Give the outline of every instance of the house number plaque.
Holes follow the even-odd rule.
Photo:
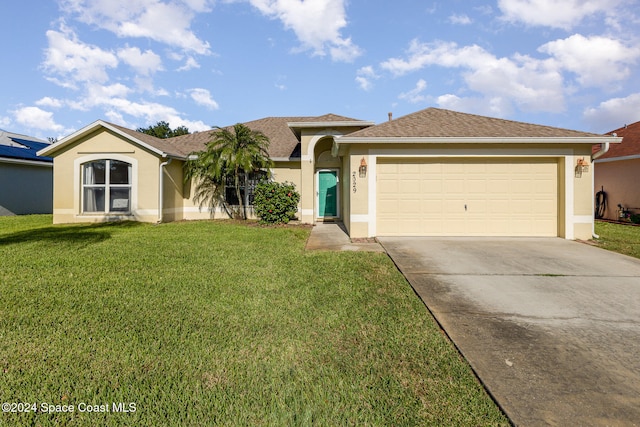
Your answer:
[[[356,193],[357,191],[356,182],[357,182],[356,178],[356,174],[357,173],[353,172],[352,177],[352,189],[353,193]]]

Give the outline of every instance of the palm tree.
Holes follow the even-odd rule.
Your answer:
[[[247,182],[250,173],[273,167],[268,154],[269,138],[261,132],[253,130],[243,124],[238,123],[231,128],[217,128],[212,134],[213,139],[208,143],[205,150],[195,153],[198,159],[187,162],[185,175],[187,179],[194,177],[200,180],[197,187],[194,199],[200,203],[207,202],[213,208],[218,201],[224,198],[224,188],[228,180],[232,178],[239,207],[238,211],[243,220],[247,218],[246,205],[241,189]],[[225,204],[225,209],[229,212]]]

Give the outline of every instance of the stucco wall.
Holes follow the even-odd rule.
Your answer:
[[[629,159],[631,160],[609,161],[605,162],[596,160],[595,167],[595,176],[594,195],[603,188],[607,195],[607,208],[605,212],[604,218],[609,219],[618,219],[618,203],[628,209],[633,213],[640,213],[640,192],[638,189],[638,183],[640,180],[640,159]]]
[[[153,154],[124,140],[119,136],[105,129],[100,129],[58,152],[54,160],[54,190],[53,223],[96,222],[111,220],[126,219],[149,222],[156,222],[158,218],[158,201],[159,197],[158,178],[160,159]],[[81,195],[82,163],[99,159],[113,159],[125,161],[132,164],[132,186],[131,215],[122,215],[83,214],[81,207]]]
[[[38,214],[52,213],[53,207],[53,169],[52,164],[45,164],[41,166],[0,161],[0,206],[0,216],[7,215]]]
[[[174,159],[168,164],[163,167],[163,211],[162,222],[176,221],[184,219],[184,198],[183,168],[184,162]]]
[[[197,181],[193,180],[184,184],[183,198],[181,200],[183,208],[183,219],[189,220],[212,219],[210,218],[221,219],[228,219],[228,214],[219,206],[212,213],[209,206],[203,205],[202,207],[193,199],[196,192]],[[291,182],[296,186],[296,190],[300,192],[301,174],[300,172],[301,168],[299,162],[275,162],[274,166],[271,170],[274,180],[278,182]],[[250,218],[255,218],[254,212],[250,208],[248,212]]]

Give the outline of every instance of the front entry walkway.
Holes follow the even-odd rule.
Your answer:
[[[347,233],[343,223],[337,222],[331,222],[329,223],[317,223],[313,228],[306,246],[306,250],[348,251],[356,251],[385,252],[380,244],[376,242],[352,242]]]

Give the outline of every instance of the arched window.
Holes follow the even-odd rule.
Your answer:
[[[92,161],[82,164],[82,171],[83,175],[82,182],[82,208],[83,213],[126,213],[130,211],[131,201],[131,172],[132,168],[131,164],[117,160],[106,159]]]

